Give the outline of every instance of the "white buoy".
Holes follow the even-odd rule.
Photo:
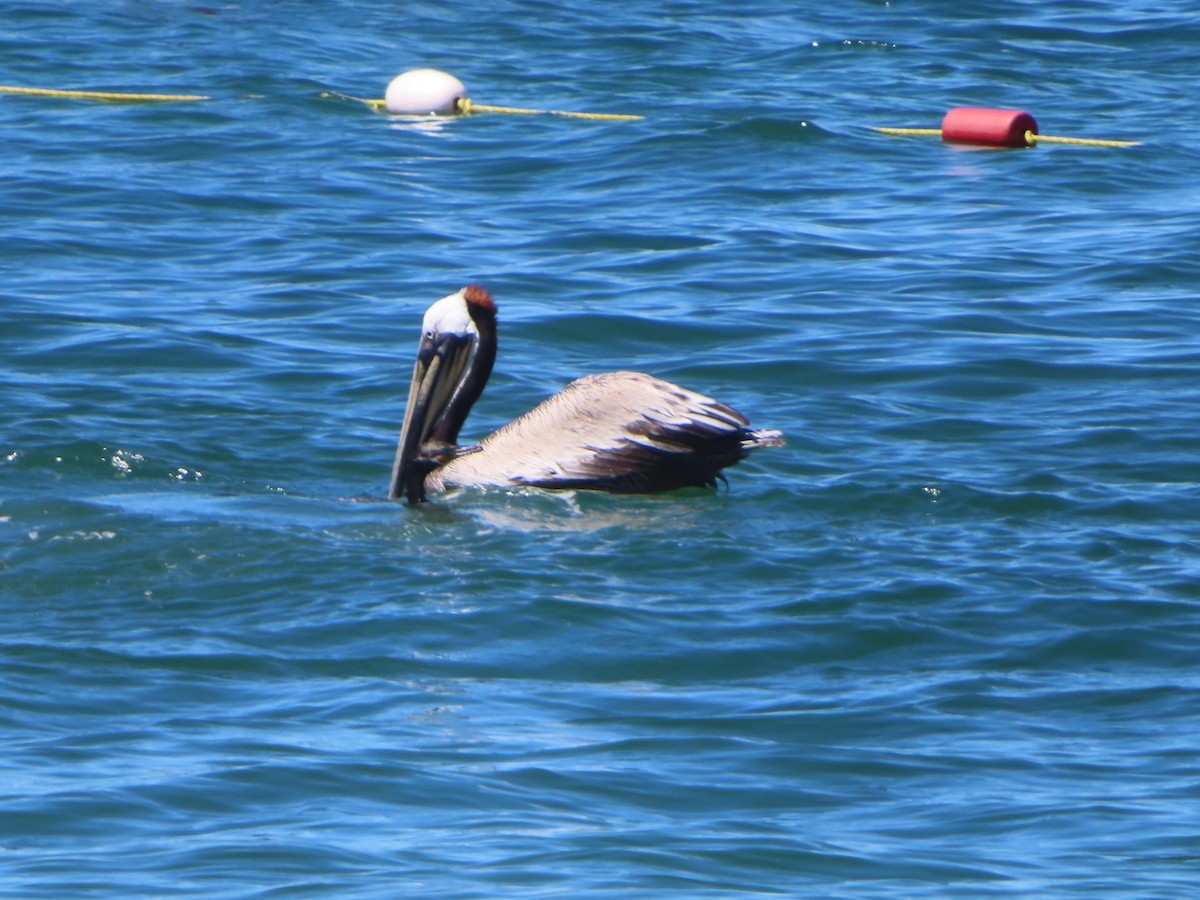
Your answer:
[[[466,90],[462,82],[447,73],[432,69],[418,69],[405,72],[395,77],[388,86],[385,97],[385,106],[390,113],[404,115],[452,115],[459,112],[458,102],[466,98]]]

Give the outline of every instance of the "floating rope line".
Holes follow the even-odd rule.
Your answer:
[[[362,103],[375,110],[406,116],[447,116],[486,113],[521,115],[547,115],[601,121],[639,121],[645,117],[636,115],[576,112],[475,104],[467,95],[467,90],[461,81],[448,73],[433,69],[416,69],[404,72],[392,79],[387,88],[384,99],[368,99],[336,92],[322,92],[321,97],[343,99]]]
[[[1081,146],[1120,148],[1138,146],[1141,142],[1051,136],[1038,134],[1036,121],[1027,113],[1016,110],[957,108],[949,111],[944,118],[940,129],[920,128],[891,128],[879,127],[872,129],[880,133],[897,136],[937,136],[948,142],[1000,147],[1031,147],[1039,143]]]
[[[467,115],[478,113],[487,113],[521,115],[550,115],[591,120],[608,121],[639,121],[645,118],[639,115],[595,113],[497,106],[478,104],[467,98],[460,98],[453,103],[456,114]],[[319,95],[324,99],[338,99],[361,103],[376,111],[387,112],[387,102],[383,99],[362,98],[338,92],[324,92]]]
[[[363,98],[339,92],[328,91],[323,92],[318,96],[322,99],[334,99],[362,103],[377,111],[386,111],[386,102],[381,99],[373,99]]]
[[[1029,144],[1041,143],[1099,147],[1119,148],[1139,146],[1141,142],[1133,141],[1128,141],[1063,137],[1041,135],[1031,132],[1027,132],[1025,138]]]
[[[210,100],[209,96],[195,95],[177,95],[142,93],[129,93],[52,89],[6,86],[0,86],[0,93],[9,94],[109,102],[185,102]]]
[[[642,115],[594,113],[495,106],[477,104],[467,98],[463,98],[457,101],[457,107],[460,114],[485,113],[512,114],[517,115],[549,115],[590,120],[607,121],[639,121],[644,119]]]
[[[929,136],[942,137],[942,129],[923,128],[873,127],[872,130],[884,134],[895,136]]]

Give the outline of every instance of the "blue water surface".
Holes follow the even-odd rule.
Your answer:
[[[515,896],[1110,897],[1192,898],[1200,886],[1200,444],[1195,423],[1200,401],[1200,158],[1194,128],[1200,20],[1185,2],[987,4],[874,0],[800,8],[791,3],[482,4],[15,0],[0,11],[0,84],[209,95],[204,103],[122,104],[0,95],[0,398],[0,894],[15,897]],[[383,501],[424,308],[473,280],[489,286],[500,307],[500,360],[463,438],[479,438],[585,372],[640,369],[722,399],[789,440],[729,471],[727,488],[640,497],[497,490],[452,493],[419,510]],[[451,120],[400,120],[326,93],[379,98],[395,73],[427,65],[454,72],[479,104],[645,115],[638,123],[484,114]],[[875,133],[874,126],[937,127],[945,110],[961,105],[1027,109],[1045,134],[1141,141],[1135,148],[972,149]]]

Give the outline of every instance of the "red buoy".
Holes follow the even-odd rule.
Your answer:
[[[1026,138],[1026,132],[1038,133],[1037,123],[1031,115],[1023,111],[976,108],[954,108],[945,115],[941,127],[943,141],[1002,147],[1027,147],[1031,145]]]

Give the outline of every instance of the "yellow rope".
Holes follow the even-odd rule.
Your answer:
[[[60,98],[114,102],[140,102],[199,101],[210,100],[208,96],[194,95],[168,95],[162,94],[126,93],[50,89],[4,86],[0,86],[0,93]]]
[[[574,112],[555,110],[545,110],[484,105],[475,103],[466,97],[458,101],[459,112],[463,114],[469,114],[477,112],[525,115],[550,115],[591,120],[610,121],[639,121],[645,118],[639,115]]]
[[[322,92],[319,96],[323,99],[336,99],[345,100],[362,103],[377,111],[384,111],[386,108],[386,101],[381,99],[371,99],[358,97],[338,92]]]
[[[9,94],[113,102],[185,102],[210,100],[209,96],[107,92],[35,88],[0,85],[0,94]],[[494,106],[473,103],[469,98],[462,98],[456,106],[461,114],[471,114],[475,112],[526,115],[554,115],[564,117],[605,121],[639,121],[645,117],[638,115],[591,113]],[[1038,142],[1068,145],[1120,148],[1138,146],[1141,142],[1059,137],[1040,135],[1027,131],[1024,137],[1028,146]],[[873,131],[894,136],[941,136],[941,129],[875,127]],[[363,103],[377,111],[386,110],[385,100],[361,98],[337,92],[323,92],[320,97],[344,99]]]
[[[942,133],[940,129],[918,128],[901,128],[875,127],[873,130],[880,133],[897,136],[933,136],[940,137]]]
[[[639,121],[645,118],[638,115],[591,113],[496,106],[477,104],[467,98],[458,99],[456,106],[458,113],[465,115],[476,113],[491,113],[525,115],[551,115],[592,120],[613,121]],[[338,92],[323,92],[319,97],[327,99],[339,99],[362,103],[377,111],[386,111],[386,101],[381,99],[371,99],[358,97]]]
[[[1038,142],[1050,144],[1054,144],[1118,148],[1139,146],[1141,142],[1059,137],[1035,134],[1031,131],[1027,131],[1024,136],[1025,143],[1030,146]],[[932,136],[941,137],[942,129],[874,127],[873,131],[894,136]]]
[[[1036,142],[1058,144],[1082,146],[1107,147],[1117,148],[1139,146],[1141,142],[1059,137],[1035,134],[1027,131],[1025,135],[1026,142],[1032,144]]]

